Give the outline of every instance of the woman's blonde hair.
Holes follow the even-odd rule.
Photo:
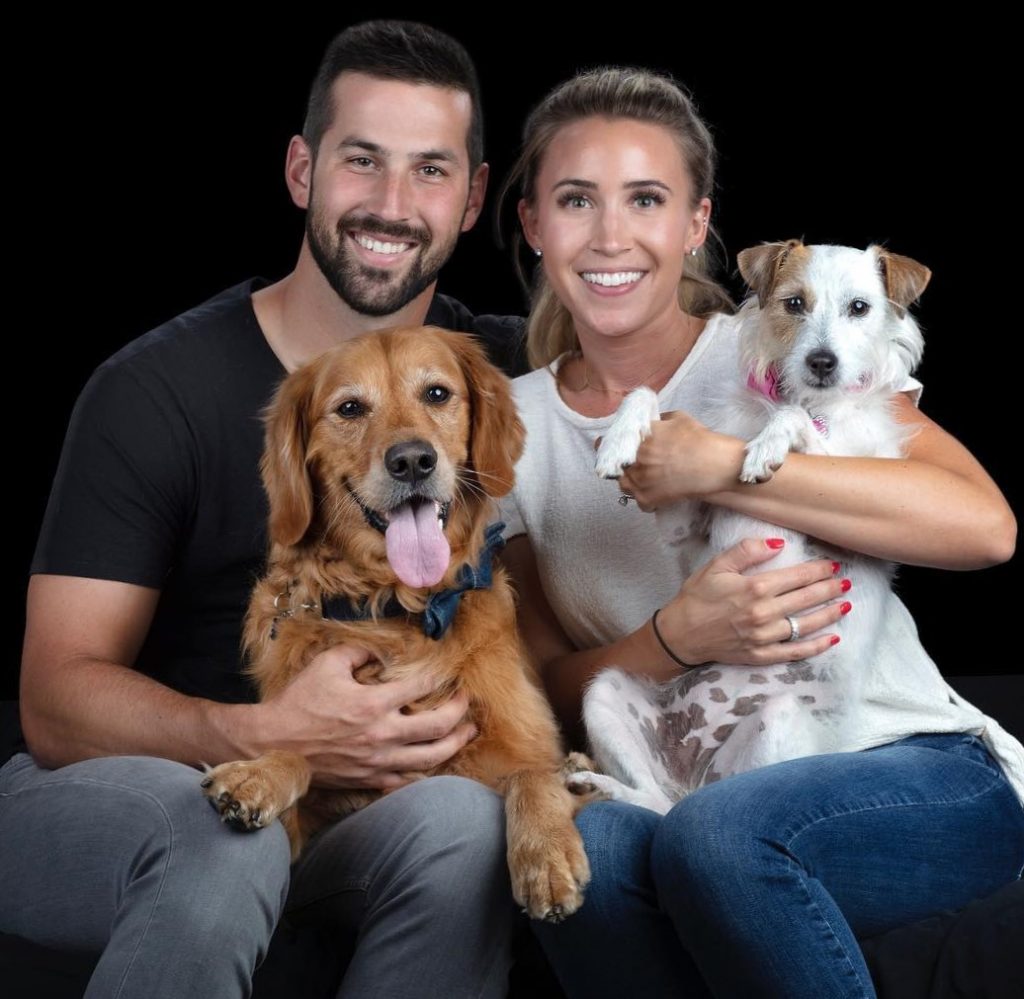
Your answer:
[[[584,72],[559,85],[536,106],[525,122],[521,151],[501,191],[502,202],[515,186],[528,204],[534,204],[536,179],[545,153],[557,132],[568,124],[586,118],[628,119],[662,126],[671,133],[679,145],[693,188],[693,206],[712,193],[714,185],[715,150],[710,132],[697,113],[690,99],[672,78],[645,69],[628,67],[606,67]],[[541,268],[536,269],[527,336],[527,354],[532,367],[544,366],[565,352],[579,349],[571,315],[546,282]],[[735,311],[727,292],[709,276],[706,244],[686,260],[679,290],[681,308],[695,316],[706,316],[717,311]],[[518,232],[514,240],[517,271],[526,284],[518,252],[522,242]]]

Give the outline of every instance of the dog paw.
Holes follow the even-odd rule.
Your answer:
[[[656,395],[650,389],[638,389],[631,393],[620,406],[611,426],[603,437],[598,451],[595,466],[598,475],[604,478],[618,479],[627,467],[634,462],[640,445],[650,433],[651,423],[659,418]]]
[[[278,790],[268,778],[266,771],[259,760],[226,763],[208,770],[200,783],[203,791],[220,815],[222,820],[233,827],[244,830],[253,830],[267,826],[293,802],[283,800]]]
[[[553,830],[523,845],[514,853],[510,851],[509,863],[514,897],[530,918],[556,923],[561,922],[577,910],[583,902],[583,891],[590,878],[589,865],[580,835],[570,821],[563,827]]]
[[[743,483],[763,483],[768,481],[772,478],[774,473],[782,464],[788,451],[783,447],[773,446],[772,442],[755,440],[747,445],[745,457],[739,478]]]

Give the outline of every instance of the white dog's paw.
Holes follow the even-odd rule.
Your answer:
[[[740,474],[740,481],[747,483],[763,483],[771,479],[774,473],[783,463],[789,451],[789,440],[782,435],[762,433],[746,445],[746,454]]]
[[[640,445],[650,433],[651,424],[660,418],[656,394],[648,388],[639,388],[630,393],[622,402],[611,426],[603,438],[597,454],[596,471],[602,478],[617,479],[634,460]]]

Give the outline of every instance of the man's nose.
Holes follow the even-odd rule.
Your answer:
[[[404,171],[387,170],[381,173],[366,207],[372,213],[382,219],[390,221],[404,221],[412,217],[410,179]]]

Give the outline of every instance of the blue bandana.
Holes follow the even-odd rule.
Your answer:
[[[425,635],[434,640],[441,639],[452,624],[464,592],[477,589],[490,589],[493,578],[493,559],[505,544],[502,535],[505,524],[497,521],[486,528],[483,547],[476,567],[466,563],[460,570],[454,586],[431,595],[422,614],[422,628]],[[323,618],[339,621],[357,621],[371,619],[366,599],[354,604],[347,596],[324,597],[321,602]],[[378,616],[385,617],[412,616],[393,596],[378,612]]]

